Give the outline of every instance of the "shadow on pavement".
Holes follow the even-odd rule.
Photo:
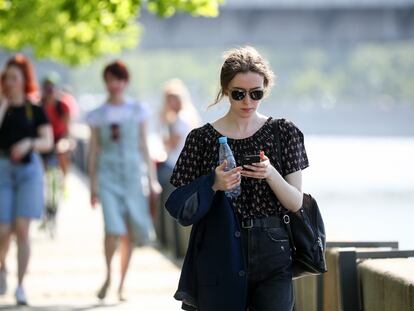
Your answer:
[[[160,245],[159,241],[156,241],[151,247],[158,251],[165,259],[172,263],[179,269],[181,269],[184,259],[185,258],[176,258],[172,251],[161,245]],[[85,188],[89,189],[90,186],[88,178],[79,168],[74,165],[71,169],[71,173],[73,174],[80,180],[82,184]],[[2,310],[1,307],[0,310]]]
[[[48,305],[26,306],[18,306],[13,304],[9,305],[4,305],[0,306],[0,310],[15,311],[71,311],[81,311],[94,310],[98,308],[100,309],[105,308],[113,308],[120,305],[122,303],[103,304],[98,303],[84,306],[80,306],[58,305]]]

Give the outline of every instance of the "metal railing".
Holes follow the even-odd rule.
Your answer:
[[[338,258],[340,297],[341,310],[346,311],[355,311],[362,310],[362,304],[360,283],[358,277],[357,265],[362,260],[370,259],[401,258],[405,258],[414,257],[414,250],[399,250],[399,243],[396,241],[332,241],[327,243],[327,248],[338,248]],[[317,311],[323,311],[324,278],[322,274],[317,277]]]

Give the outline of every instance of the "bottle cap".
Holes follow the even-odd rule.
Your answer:
[[[226,136],[223,136],[219,137],[219,142],[220,144],[224,144],[227,143],[227,137]]]

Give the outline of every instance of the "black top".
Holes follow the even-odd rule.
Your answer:
[[[304,143],[303,133],[290,121],[282,118],[279,123],[279,134],[282,151],[282,159],[278,159],[277,145],[272,126],[276,126],[270,116],[265,124],[251,136],[243,139],[234,139],[228,138],[228,143],[234,155],[237,165],[241,164],[243,155],[258,154],[263,151],[277,171],[283,176],[305,168],[309,165]],[[170,181],[176,188],[188,184],[198,177],[212,172],[218,166],[219,145],[218,138],[222,135],[208,123],[203,126],[192,130],[187,137],[184,147],[178,159],[174,169]],[[240,219],[267,217],[281,211],[282,206],[269,186],[266,180],[242,177],[241,184],[241,196],[231,199]],[[282,162],[283,172],[279,163]]]
[[[48,124],[48,120],[44,112],[42,107],[33,104],[27,101],[24,105],[17,107],[9,107],[5,114],[2,124],[0,126],[0,150],[4,152],[9,152],[9,150],[12,145],[25,138],[34,138],[38,137],[38,128],[43,125]]]

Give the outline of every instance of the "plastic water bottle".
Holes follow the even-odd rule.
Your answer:
[[[219,163],[222,164],[224,160],[227,160],[227,165],[224,171],[228,171],[236,167],[236,162],[233,154],[227,142],[227,137],[223,136],[219,137],[219,141],[220,145],[219,150]],[[238,197],[241,193],[241,189],[240,185],[238,185],[233,188],[229,190],[225,191],[225,195],[230,198]]]

